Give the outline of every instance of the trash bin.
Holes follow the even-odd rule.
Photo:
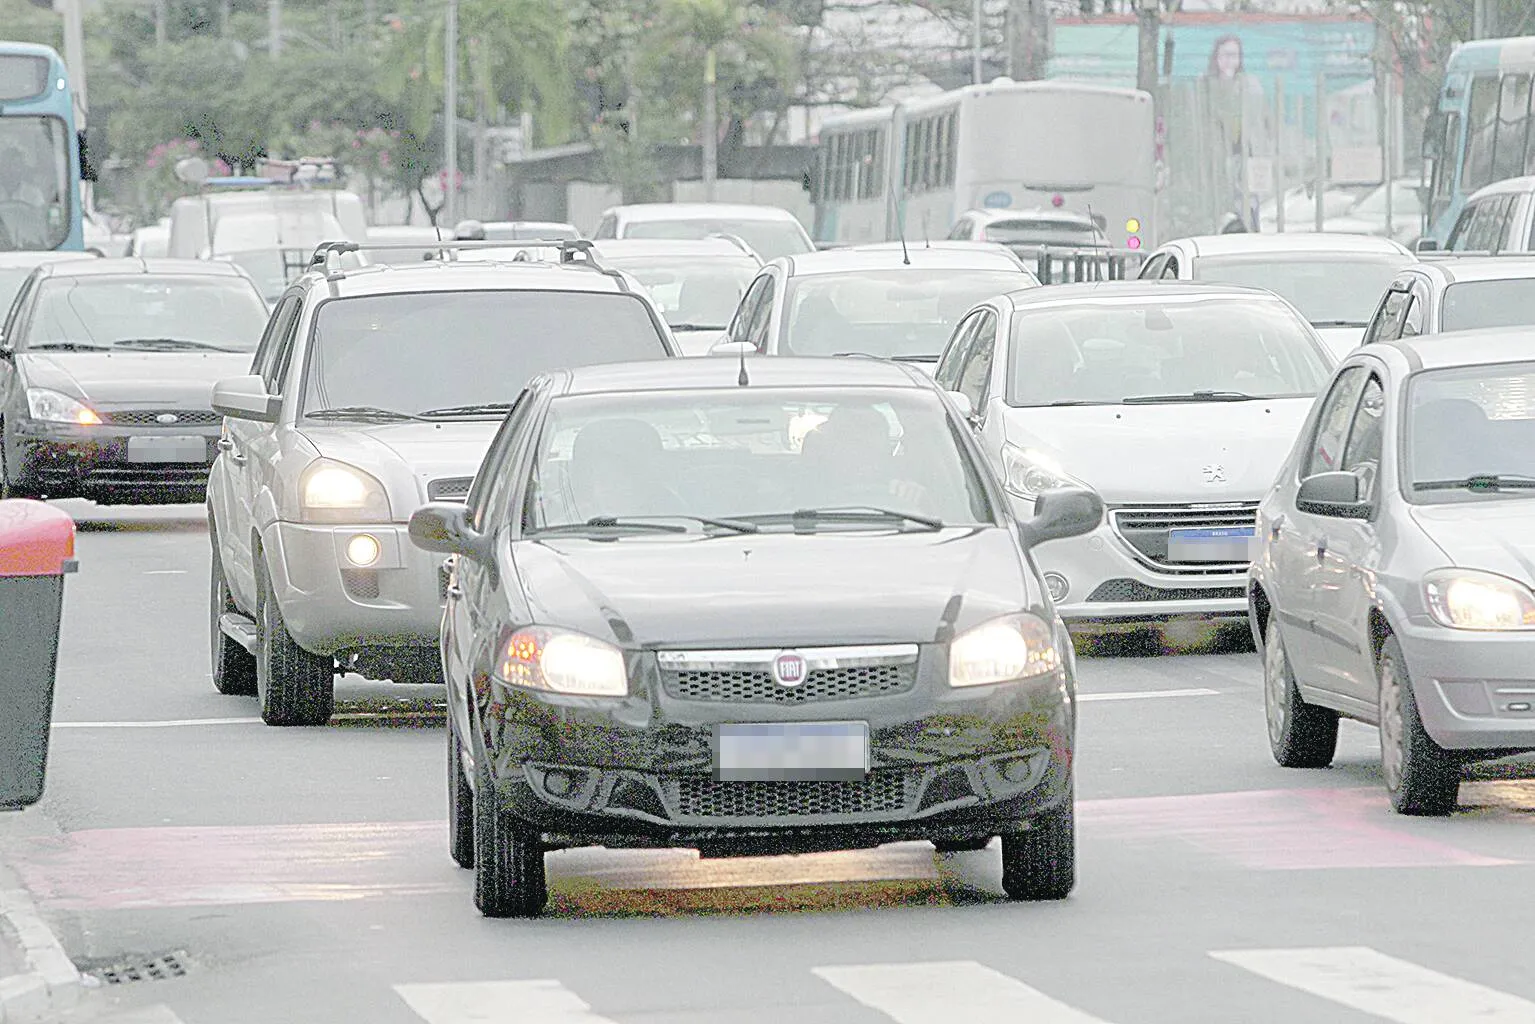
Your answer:
[[[0,500],[0,810],[16,810],[36,803],[42,795],[51,720],[64,574],[74,571],[74,522],[65,512],[44,503],[30,500]]]

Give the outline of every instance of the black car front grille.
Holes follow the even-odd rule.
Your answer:
[[[1242,599],[1246,596],[1243,587],[1204,587],[1170,588],[1152,586],[1137,580],[1125,578],[1107,581],[1096,588],[1087,598],[1087,602],[1136,602],[1196,600]]]
[[[115,425],[149,425],[169,428],[179,426],[206,425],[216,425],[222,421],[221,415],[210,410],[168,409],[135,409],[131,410],[114,410],[101,413],[104,423]],[[160,420],[160,416],[175,416],[174,420],[163,424]]]
[[[916,663],[906,663],[811,670],[802,684],[791,688],[777,685],[768,671],[745,669],[704,669],[662,670],[663,685],[669,696],[692,701],[727,703],[761,703],[787,705],[852,699],[898,693],[911,689],[916,683]]]
[[[1218,507],[1147,507],[1129,506],[1110,509],[1109,519],[1115,533],[1131,547],[1147,565],[1163,573],[1194,575],[1230,575],[1245,568],[1246,563],[1174,562],[1169,555],[1170,531],[1174,529],[1202,529],[1255,528],[1257,518],[1257,503],[1241,503]]]
[[[430,481],[427,489],[428,499],[432,501],[465,501],[473,484],[473,477],[457,477],[455,478],[442,478]]]
[[[901,771],[879,771],[862,781],[804,781],[786,782],[766,781],[734,782],[718,781],[704,777],[683,777],[675,781],[673,799],[677,817],[698,819],[725,818],[803,818],[837,815],[891,814],[905,810],[909,802],[908,773]]]

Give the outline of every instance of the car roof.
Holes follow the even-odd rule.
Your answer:
[[[975,244],[929,247],[908,241],[904,257],[900,243],[882,243],[866,246],[832,249],[784,257],[791,277],[886,271],[919,271],[923,269],[985,270],[1007,270],[1024,273],[1025,269],[1017,257],[1008,249]]]
[[[1512,193],[1521,193],[1535,191],[1535,176],[1528,175],[1499,180],[1482,187],[1467,198],[1467,203],[1472,202],[1485,195]]]
[[[730,257],[756,263],[757,259],[734,242],[723,238],[702,239],[606,239],[594,243],[594,250],[600,258],[619,259],[630,259],[653,256],[660,257],[677,257],[696,256],[717,258]]]
[[[1275,234],[1247,233],[1193,236],[1177,240],[1193,250],[1196,256],[1236,255],[1278,253],[1349,253],[1412,256],[1411,252],[1395,241],[1381,237],[1338,232],[1288,232]]]
[[[1436,278],[1446,285],[1456,282],[1535,278],[1535,255],[1520,255],[1514,256],[1456,256],[1438,257],[1413,264],[1403,269]]]
[[[726,218],[741,220],[797,221],[792,213],[779,207],[749,204],[707,203],[648,203],[615,206],[606,211],[603,216],[616,215],[627,221]]]
[[[586,264],[559,264],[536,260],[516,261],[508,260],[432,261],[392,265],[376,264],[327,276],[313,271],[306,275],[311,287],[329,287],[338,295],[369,295],[427,291],[510,290],[564,291],[613,293],[627,290],[618,279]]]
[[[1158,299],[1171,302],[1190,301],[1202,298],[1240,298],[1252,301],[1283,303],[1282,299],[1265,289],[1212,282],[1149,279],[1143,280],[1092,282],[1015,290],[1002,296],[1015,310],[1050,305],[1074,305],[1100,299]]]
[[[93,261],[100,258],[84,251],[62,251],[58,250],[36,251],[25,250],[19,251],[0,251],[0,267],[10,268],[23,267],[29,268],[45,264],[69,261]]]
[[[1365,346],[1360,350],[1368,351],[1380,345],[1396,347],[1405,353],[1424,369],[1432,369],[1493,364],[1508,362],[1535,362],[1535,328],[1522,326],[1492,328],[1414,336]]]
[[[598,365],[558,371],[563,377],[556,389],[560,395],[577,395],[615,392],[738,389],[742,361],[718,356]],[[865,357],[754,357],[744,361],[750,383],[743,388],[832,388],[865,387],[932,389],[931,381],[919,370],[895,362]]]
[[[74,277],[139,275],[225,277],[248,279],[246,274],[233,263],[221,260],[207,260],[149,257],[85,257],[74,260],[53,262],[43,266],[43,276],[57,276],[68,275]]]

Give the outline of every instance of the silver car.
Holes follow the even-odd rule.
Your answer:
[[[1365,344],[1419,335],[1529,325],[1535,325],[1535,256],[1469,256],[1427,259],[1404,268],[1386,290],[1362,339]]]
[[[1250,623],[1263,652],[1268,733],[1274,758],[1284,767],[1326,767],[1333,759],[1340,716],[1379,726],[1384,778],[1394,808],[1405,814],[1446,814],[1454,808],[1463,763],[1535,749],[1535,367],[1528,331],[1500,329],[1368,345],[1345,360],[1316,406],[1259,513],[1260,551],[1249,572]]]

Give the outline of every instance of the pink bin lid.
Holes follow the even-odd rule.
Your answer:
[[[0,577],[58,575],[74,571],[74,521],[68,514],[46,503],[25,499],[0,500]]]

